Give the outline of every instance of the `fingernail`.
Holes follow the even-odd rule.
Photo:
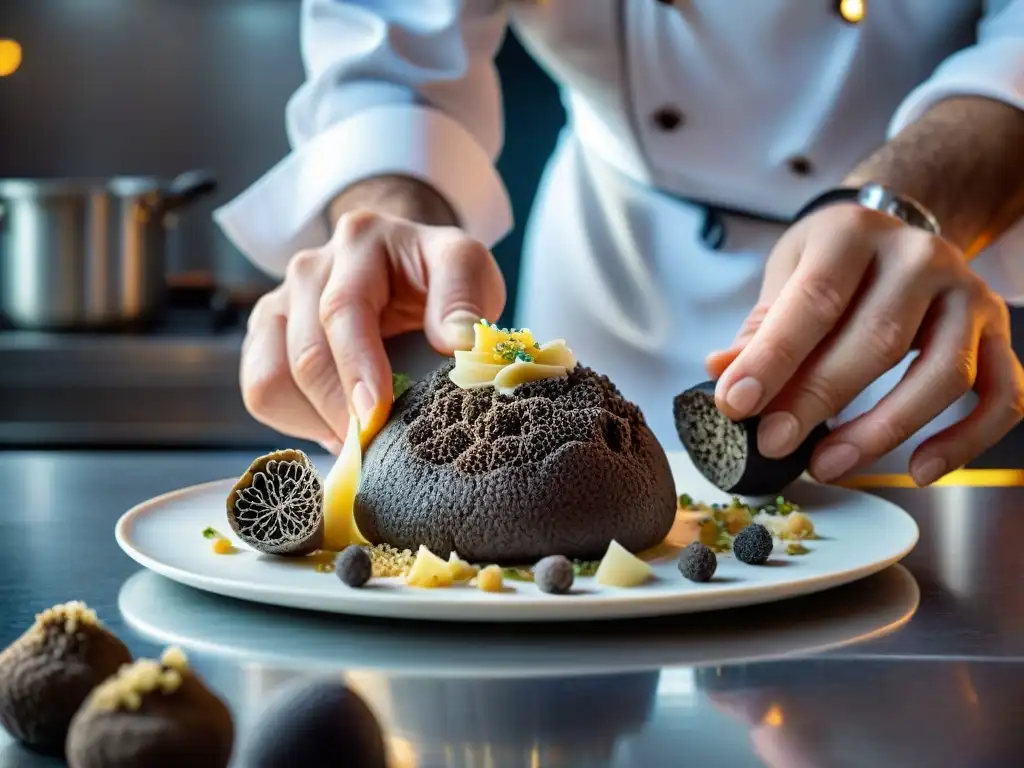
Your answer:
[[[820,482],[829,482],[841,477],[854,468],[860,460],[860,453],[855,446],[848,444],[837,444],[827,448],[818,456],[813,465],[813,473]]]
[[[340,443],[336,442],[320,442],[320,445],[329,453],[337,456],[340,452],[342,447]]]
[[[777,412],[765,416],[760,423],[758,431],[758,448],[763,455],[770,458],[778,458],[789,454],[796,446],[791,445],[798,440],[800,426],[798,420],[789,412]]]
[[[442,323],[442,332],[446,341],[455,350],[468,350],[473,348],[475,341],[474,325],[480,320],[480,315],[463,310],[456,310],[445,317]]]
[[[364,382],[360,381],[354,386],[352,398],[353,403],[360,426],[367,424],[372,416],[376,401],[369,387]]]
[[[759,381],[751,377],[742,379],[731,386],[726,393],[724,399],[727,405],[740,414],[745,415],[752,413],[760,402],[764,393],[763,387]]]
[[[924,460],[915,465],[911,470],[912,477],[917,485],[922,487],[932,484],[948,473],[948,464],[946,460],[940,457],[936,457],[930,459]]]

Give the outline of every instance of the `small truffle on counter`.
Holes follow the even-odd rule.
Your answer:
[[[227,500],[227,517],[232,530],[248,545],[261,552],[269,554],[299,556],[309,554],[322,545],[324,526],[323,514],[324,490],[317,470],[302,451],[289,449],[274,452],[257,458],[230,491]]]
[[[717,408],[715,401],[715,382],[708,381],[687,390],[676,396],[673,402],[673,413],[677,432],[692,462],[705,478],[716,487],[728,493],[749,496],[777,495],[808,469],[815,446],[830,433],[825,424],[817,426],[798,449],[786,457],[775,459],[764,457],[757,447],[758,416],[734,423]]]
[[[21,637],[0,654],[0,724],[16,739],[34,750],[52,754],[62,754],[69,725],[76,711],[95,686],[114,673],[123,665],[131,662],[131,654],[125,645],[102,625],[95,613],[83,603],[75,601],[55,606],[37,615],[35,622]]]
[[[125,667],[94,690],[73,719],[68,735],[66,752],[70,768],[225,768],[229,765],[234,741],[234,726],[228,707],[190,670],[183,652],[170,647],[159,661],[144,659]]]
[[[291,682],[275,693],[255,723],[250,736],[243,745],[240,764],[246,768],[290,768],[294,766],[342,765],[357,768],[387,768],[386,749],[381,729],[374,714],[363,700],[338,677]]]

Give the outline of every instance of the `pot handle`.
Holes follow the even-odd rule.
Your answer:
[[[166,213],[185,206],[202,197],[216,191],[218,184],[212,173],[202,170],[194,170],[180,174],[170,184],[168,190],[158,203],[160,213]]]

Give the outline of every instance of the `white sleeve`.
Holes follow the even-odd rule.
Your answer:
[[[450,203],[467,233],[490,247],[512,228],[511,203],[494,164],[504,142],[501,91],[493,59],[508,27],[505,0],[302,0],[301,44],[307,79],[287,104],[286,121],[292,152],[253,185],[213,214],[225,235],[257,266],[273,276],[282,276],[289,258],[300,249],[320,246],[330,238],[326,210],[331,200],[353,183],[382,174],[398,174],[420,179],[434,188]]]
[[[889,128],[889,136],[893,137],[944,99],[961,96],[982,96],[1004,102],[1024,110],[1024,0],[987,0],[985,13],[979,24],[976,43],[954,54],[941,64],[930,78],[910,93],[897,110]],[[1024,220],[1012,228],[972,261],[972,268],[1011,304],[1024,305]]]

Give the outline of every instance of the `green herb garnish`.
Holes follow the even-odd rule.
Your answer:
[[[202,533],[203,537],[207,539],[222,539],[226,537],[219,533],[217,530],[212,527],[206,527]]]
[[[413,380],[407,375],[400,373],[392,373],[393,393],[394,400],[396,400],[409,389],[413,386]]]
[[[678,496],[678,506],[685,508],[690,508],[693,504],[693,500],[691,496],[685,493]]]
[[[592,576],[596,573],[601,561],[584,561],[574,560],[572,563],[574,574],[577,576],[587,577]]]
[[[533,582],[534,579],[532,570],[528,568],[503,568],[502,570],[504,578],[514,581],[525,582]]]
[[[803,555],[807,554],[811,551],[802,545],[803,544],[793,542],[787,545],[786,552],[789,555]]]

